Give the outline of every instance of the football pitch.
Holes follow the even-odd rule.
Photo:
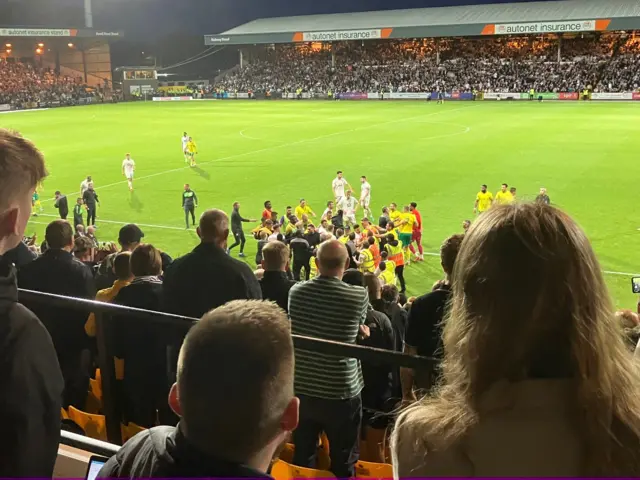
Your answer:
[[[494,194],[503,181],[517,188],[519,200],[532,200],[541,186],[547,187],[552,203],[568,211],[584,228],[598,254],[617,307],[634,308],[637,297],[631,293],[630,274],[640,271],[640,216],[635,207],[640,176],[640,104],[621,103],[535,102],[452,102],[442,105],[424,102],[231,101],[193,102],[183,103],[136,103],[31,111],[0,115],[0,127],[16,129],[32,140],[44,151],[50,173],[41,195],[44,211],[30,222],[27,232],[43,238],[45,225],[57,215],[52,199],[56,189],[68,195],[71,209],[83,178],[92,174],[102,205],[98,208],[99,241],[114,241],[121,225],[132,221],[142,226],[146,240],[176,257],[189,251],[199,242],[194,229],[185,230],[181,199],[182,186],[188,182],[199,197],[199,211],[217,206],[230,214],[232,202],[239,200],[244,217],[258,218],[267,199],[280,214],[304,197],[319,216],[332,195],[331,184],[337,170],[342,170],[359,197],[359,176],[366,175],[372,187],[372,207],[377,217],[383,204],[417,202],[424,221],[424,252],[437,253],[444,238],[461,230],[462,220],[472,219],[473,202],[481,184],[486,183]],[[425,293],[441,275],[438,256],[427,256],[424,263],[411,265],[406,274],[409,295]],[[197,168],[186,167],[179,142],[185,130],[198,144]],[[135,192],[129,193],[120,165],[128,151],[136,162]],[[253,267],[257,242],[248,238],[246,261]]]

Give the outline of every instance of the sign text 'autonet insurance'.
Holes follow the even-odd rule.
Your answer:
[[[556,32],[573,32],[596,31],[596,20],[581,20],[579,21],[557,21],[547,22],[525,23],[495,24],[495,35],[524,34],[549,33]]]
[[[357,40],[378,39],[382,38],[382,29],[367,29],[365,30],[352,30],[334,31],[312,32],[303,32],[303,41],[308,42],[337,41],[350,40]]]

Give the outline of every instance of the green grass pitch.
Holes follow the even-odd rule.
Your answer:
[[[44,151],[50,173],[41,195],[45,212],[32,220],[26,233],[42,236],[46,224],[57,214],[50,199],[57,188],[69,195],[71,207],[84,177],[92,175],[103,205],[98,210],[99,240],[115,240],[122,223],[135,222],[143,225],[147,240],[176,257],[189,251],[198,241],[195,230],[185,230],[180,200],[183,183],[190,183],[199,197],[199,211],[216,206],[230,213],[232,202],[239,200],[244,217],[259,217],[264,199],[269,199],[280,214],[304,196],[319,215],[332,195],[330,184],[339,168],[359,193],[359,176],[365,174],[371,183],[374,212],[394,200],[400,205],[416,200],[423,215],[425,252],[437,252],[444,237],[461,230],[462,220],[472,217],[473,203],[480,184],[487,183],[494,194],[502,181],[517,187],[520,199],[533,199],[541,186],[547,187],[551,200],[576,218],[588,234],[607,273],[608,282],[617,307],[634,308],[637,299],[631,292],[629,276],[621,273],[640,271],[640,216],[637,208],[640,140],[640,104],[559,102],[555,103],[453,102],[442,105],[424,102],[394,102],[230,101],[226,102],[146,103],[94,106],[0,115],[0,127],[16,129],[34,141]],[[438,257],[428,257],[424,263],[410,266],[407,276],[409,294],[423,294],[441,275]],[[199,149],[197,170],[185,166],[179,141],[184,130],[194,137]],[[125,153],[130,151],[137,164],[134,194],[129,193],[120,168]],[[247,260],[252,266],[256,241],[248,240]]]

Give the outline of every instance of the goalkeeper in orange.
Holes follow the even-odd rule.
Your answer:
[[[185,151],[189,159],[190,165],[192,167],[196,166],[195,157],[195,156],[198,152],[197,151],[197,147],[195,143],[192,138],[190,136],[186,145]]]

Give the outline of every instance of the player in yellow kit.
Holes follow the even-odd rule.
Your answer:
[[[188,142],[187,142],[185,151],[189,159],[190,165],[192,167],[196,166],[195,157],[195,156],[198,152],[197,151],[197,147],[194,141],[193,141],[192,137],[189,137]]]
[[[493,195],[487,191],[487,185],[481,185],[481,192],[478,192],[474,206],[474,213],[482,213],[490,208],[492,204],[493,200]]]
[[[505,182],[501,186],[501,190],[496,194],[495,199],[495,203],[499,205],[506,205],[514,202],[514,198],[512,193],[508,190],[508,186]]]
[[[399,227],[399,234],[398,236],[403,248],[405,263],[407,263],[410,258],[410,254],[409,247],[411,243],[413,234],[413,228],[416,222],[415,215],[410,210],[410,206],[405,206],[400,216]]]

